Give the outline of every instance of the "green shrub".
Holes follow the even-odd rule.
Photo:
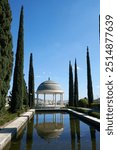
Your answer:
[[[88,111],[90,110],[86,110],[81,108],[78,108],[77,106],[76,111],[83,113],[88,114]]]
[[[88,107],[88,101],[85,97],[85,99],[80,99],[78,102],[78,106],[81,107]]]
[[[95,102],[91,104],[91,108],[95,109],[99,109],[100,111],[100,103],[95,103]]]
[[[101,113],[92,111],[87,114],[94,117],[95,117],[99,119],[100,119],[100,114]]]

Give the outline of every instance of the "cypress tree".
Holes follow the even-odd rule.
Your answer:
[[[27,106],[26,107],[27,109],[28,105],[28,95],[26,83],[24,77],[23,80],[23,105]]]
[[[73,75],[72,68],[71,61],[69,61],[69,106],[74,106],[73,95]]]
[[[92,82],[91,73],[90,60],[88,46],[87,49],[87,57],[86,55],[87,59],[87,92],[88,98],[89,108],[91,105],[92,102],[93,104],[93,91]]]
[[[28,85],[29,91],[28,90],[29,98],[29,107],[32,108],[34,107],[34,75],[33,62],[33,57],[31,52],[30,56],[30,60],[29,69],[29,81]]]
[[[75,69],[74,76],[75,74],[74,81],[74,106],[77,107],[78,105],[78,101],[79,97],[78,92],[78,82],[77,69],[77,63],[75,58]]]
[[[13,112],[17,112],[17,111],[22,109],[23,101],[23,72],[24,56],[24,36],[23,21],[23,5],[21,8],[20,18],[19,29],[18,35],[17,46],[16,56],[15,65],[14,72],[13,85],[12,92],[11,107],[11,111]]]
[[[12,71],[13,63],[13,59],[12,42],[12,36],[10,31],[11,27],[12,16],[11,13],[10,7],[8,1],[9,0],[0,0],[0,110],[3,110],[5,107],[6,100],[6,96],[8,92],[10,86],[10,82]]]

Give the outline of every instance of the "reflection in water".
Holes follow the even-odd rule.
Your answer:
[[[82,148],[85,147],[81,145],[80,129],[80,122],[78,118],[72,117],[74,116],[70,114],[70,124],[71,138],[71,150],[76,150],[76,149],[80,150],[84,150],[86,148]],[[94,150],[96,150],[96,129],[94,127],[90,126],[89,126],[91,141],[91,147],[88,143],[89,147],[88,145],[87,150],[89,149]],[[98,150],[99,150],[99,144],[97,149]],[[85,144],[87,143],[82,143]]]
[[[33,135],[34,121],[34,116],[28,124],[27,127],[26,141],[26,150],[31,150],[32,148],[33,139]]]
[[[34,124],[34,117],[28,122],[27,127],[27,133],[26,131],[25,133],[26,129],[24,129],[22,133],[17,137],[15,137],[17,138],[13,140],[11,144],[10,150],[23,150],[23,149],[27,150],[31,150],[32,149],[33,137],[33,130],[34,126],[33,128]],[[26,141],[26,142],[25,144],[24,141]],[[24,134],[26,133],[26,135]],[[25,139],[26,137],[26,140]]]
[[[43,113],[39,114],[35,114],[34,118],[33,118],[28,122],[27,127],[28,128],[25,128],[20,136],[14,140],[13,141],[11,145],[10,150],[56,150],[64,150],[62,149],[69,150],[99,150],[100,148],[100,136],[99,138],[100,133],[93,127],[84,123],[85,122],[80,121],[79,118],[75,117],[71,114],[55,113]]]
[[[21,140],[23,136],[24,132],[24,129],[23,131],[18,137],[17,136],[15,140],[14,138],[11,144],[10,150],[21,150]],[[6,149],[6,148],[5,147],[5,149]]]
[[[46,119],[46,114],[43,114],[42,122],[40,121],[39,120],[39,116],[40,115],[36,114],[36,123],[35,127],[39,136],[42,138],[44,138],[46,140],[57,138],[62,134],[64,128],[63,125],[63,114],[61,114],[59,115],[59,119],[56,119],[56,114],[52,114],[51,116],[51,120],[48,122]]]
[[[70,113],[70,123],[71,137],[71,150],[75,150],[76,144],[78,148],[78,150],[80,150],[80,121],[78,119],[74,119],[72,115]],[[76,135],[77,137],[77,145],[76,142]]]
[[[70,124],[71,138],[71,149],[74,150],[75,150],[75,120],[73,120],[71,114],[70,115]]]
[[[21,150],[21,140],[17,139],[13,141],[12,144],[12,148],[9,149],[11,150]]]
[[[90,126],[90,132],[92,144],[92,150],[96,150],[96,136],[95,129],[94,128]]]
[[[79,119],[76,119],[76,128],[77,140],[78,150],[80,150],[80,123]]]

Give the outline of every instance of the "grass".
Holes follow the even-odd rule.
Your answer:
[[[2,126],[7,123],[11,121],[20,116],[21,113],[25,112],[25,110],[22,110],[16,113],[12,113],[7,110],[2,111],[4,112],[0,112],[0,126]]]
[[[83,113],[88,114],[89,110],[80,108],[78,108],[77,106],[76,111]]]
[[[92,111],[87,114],[94,117],[95,117],[99,119],[100,119],[100,113],[98,112]]]
[[[17,113],[10,113],[9,111],[5,110],[4,112],[0,113],[0,126],[4,125],[4,124],[9,122],[10,121],[14,119],[18,116]]]

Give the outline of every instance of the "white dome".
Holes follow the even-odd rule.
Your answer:
[[[62,90],[60,85],[57,83],[49,79],[48,80],[41,83],[37,89],[37,92],[40,93],[63,93],[63,90]]]

